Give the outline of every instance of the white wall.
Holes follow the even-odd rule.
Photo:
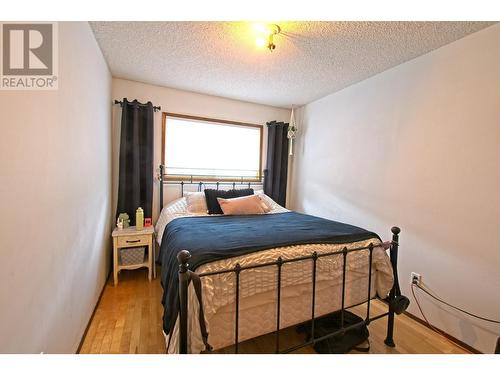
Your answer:
[[[161,106],[162,111],[183,114],[252,123],[265,125],[266,122],[274,120],[288,122],[290,118],[290,110],[207,95],[147,84],[123,79],[113,78],[113,99],[120,99],[127,98],[131,100],[136,99],[143,103],[150,101],[156,106]],[[117,104],[113,111],[113,163],[114,167],[113,178],[113,190],[114,194],[113,203],[113,209],[116,210],[117,191],[120,131],[121,109]],[[155,142],[154,159],[155,171],[161,162],[161,151],[162,117],[161,112],[155,112],[155,129],[154,136]],[[165,192],[164,202],[168,202],[179,197],[178,189],[169,185]],[[153,216],[154,220],[158,215],[158,184],[154,184]],[[265,168],[267,143],[267,129],[264,125],[263,167]]]
[[[411,270],[421,273],[425,285],[442,298],[483,316],[500,319],[500,253],[497,240],[500,224],[500,150],[500,25],[497,24],[305,106],[298,113],[300,132],[293,170],[292,207],[300,211],[354,224],[376,231],[385,239],[389,239],[389,227],[397,224],[402,228],[399,273],[404,294],[410,297],[409,280]],[[471,318],[438,305],[419,293],[425,313],[433,324],[482,352],[493,352],[500,327]],[[416,305],[413,301],[409,311],[418,316]]]
[[[59,23],[59,89],[55,91],[0,91],[0,117],[1,121],[0,154],[0,196],[2,213],[0,217],[0,258],[1,262],[0,285],[0,353],[72,353],[76,351],[106,279],[109,267],[111,198],[111,78],[109,70],[88,23]]]

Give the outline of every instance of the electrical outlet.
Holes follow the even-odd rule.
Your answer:
[[[421,275],[415,272],[411,272],[410,282],[411,284],[415,284],[419,285],[421,282]]]

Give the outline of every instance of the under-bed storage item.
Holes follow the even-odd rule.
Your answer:
[[[348,325],[357,325],[357,328],[348,331],[341,335],[333,336],[326,340],[320,341],[313,345],[314,350],[320,354],[345,354],[353,350],[364,352],[369,352],[369,333],[366,323],[363,318],[347,310],[344,311],[340,310],[316,319],[315,322],[315,338],[319,338],[330,334]],[[306,334],[307,340],[311,340],[312,321],[302,324],[297,327],[298,331]],[[362,347],[358,346],[367,341],[368,346]]]

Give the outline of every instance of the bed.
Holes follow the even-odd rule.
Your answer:
[[[162,302],[165,308],[163,326],[168,353],[197,353],[233,345],[238,353],[238,343],[271,332],[276,332],[276,353],[289,352],[318,340],[312,333],[313,340],[293,348],[285,347],[279,340],[280,330],[335,311],[341,311],[377,297],[389,300],[388,312],[377,317],[370,317],[368,302],[366,323],[389,315],[387,345],[394,345],[392,336],[394,313],[397,309],[393,302],[398,295],[396,263],[398,228],[393,228],[393,241],[390,245],[391,259],[386,254],[387,243],[383,243],[377,234],[349,225],[289,211],[263,195],[270,210],[267,214],[238,216],[195,214],[188,212],[186,198],[182,197],[163,207],[155,228],[160,249],[158,260],[162,266],[161,281],[164,291]],[[162,202],[162,186],[164,181],[160,175],[160,194]],[[194,287],[199,283],[199,291]]]

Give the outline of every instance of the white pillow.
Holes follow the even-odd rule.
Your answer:
[[[259,196],[262,201],[269,209],[270,210],[266,212],[276,213],[279,212],[287,212],[288,210],[284,207],[280,206],[279,204],[272,200],[270,196],[265,194],[264,195],[264,190],[255,190],[254,194]]]
[[[158,244],[161,244],[162,235],[165,227],[173,218],[177,217],[188,216],[186,199],[185,197],[181,197],[165,205],[162,209],[159,217],[157,221],[155,226],[155,230],[157,234],[157,238]]]
[[[206,200],[204,192],[187,192],[185,194],[187,202],[188,212],[194,214],[206,214],[208,209],[207,207]]]

